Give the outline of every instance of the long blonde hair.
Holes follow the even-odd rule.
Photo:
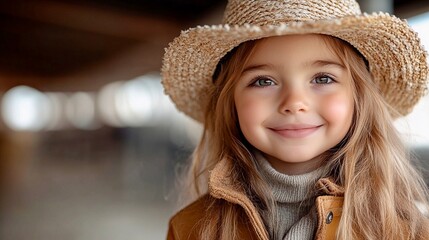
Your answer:
[[[329,47],[343,62],[348,69],[354,81],[354,113],[352,125],[346,137],[340,145],[326,153],[329,172],[336,182],[345,188],[343,212],[337,234],[338,239],[418,239],[429,236],[428,226],[421,226],[425,219],[416,206],[416,201],[427,207],[427,194],[425,184],[410,162],[410,157],[393,124],[392,116],[396,113],[383,99],[374,82],[363,57],[348,43],[333,37],[322,35]],[[252,147],[241,133],[236,114],[233,95],[235,84],[254,48],[256,41],[250,41],[242,44],[229,53],[219,64],[214,76],[215,89],[210,93],[210,100],[207,104],[203,136],[193,155],[192,162],[189,169],[189,178],[197,197],[206,193],[209,172],[222,158],[233,159],[233,169],[230,174],[233,181],[241,186],[258,209],[273,212],[275,205],[267,188],[259,173],[251,151]],[[237,223],[241,221],[244,213],[241,207],[218,199],[212,198],[201,233],[201,239],[236,239]]]

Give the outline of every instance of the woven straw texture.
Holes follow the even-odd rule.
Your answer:
[[[361,52],[368,62],[370,70],[382,94],[388,103],[402,115],[408,114],[421,97],[425,94],[427,86],[428,69],[425,52],[416,33],[405,22],[398,18],[385,13],[362,14],[358,4],[353,0],[230,0],[226,8],[224,17],[223,24],[214,26],[200,26],[184,31],[171,42],[165,53],[161,70],[163,87],[178,109],[198,121],[203,122],[204,110],[208,100],[207,94],[213,86],[212,81],[212,76],[220,59],[232,49],[245,41],[280,35],[313,33],[331,35],[348,42]]]

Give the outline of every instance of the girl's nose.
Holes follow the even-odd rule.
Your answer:
[[[294,90],[284,94],[282,101],[280,105],[280,110],[282,114],[295,114],[301,112],[307,112],[309,107],[308,99],[304,92],[300,90]]]

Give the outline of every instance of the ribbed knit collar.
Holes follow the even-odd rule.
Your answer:
[[[281,173],[274,169],[268,161],[264,158],[260,152],[255,153],[255,157],[259,164],[261,172],[263,176],[267,182],[273,194],[274,200],[280,203],[295,203],[302,202],[311,198],[315,197],[317,193],[316,188],[316,182],[321,178],[324,171],[323,166],[311,172],[299,175],[289,175]]]

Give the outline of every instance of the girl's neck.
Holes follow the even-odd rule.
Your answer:
[[[289,175],[299,175],[311,172],[319,168],[323,165],[323,157],[321,156],[320,155],[312,159],[305,162],[293,163],[285,162],[278,159],[275,159],[270,156],[265,154],[261,152],[262,156],[266,159],[275,170],[281,173]]]
[[[274,195],[274,199],[278,202],[285,203],[299,203],[303,201],[313,197],[315,193],[315,183],[323,176],[324,172],[324,168],[318,168],[314,170],[303,174],[295,175],[290,175],[279,172],[259,153],[255,155],[256,160],[260,168],[260,171],[265,180],[266,180]]]

